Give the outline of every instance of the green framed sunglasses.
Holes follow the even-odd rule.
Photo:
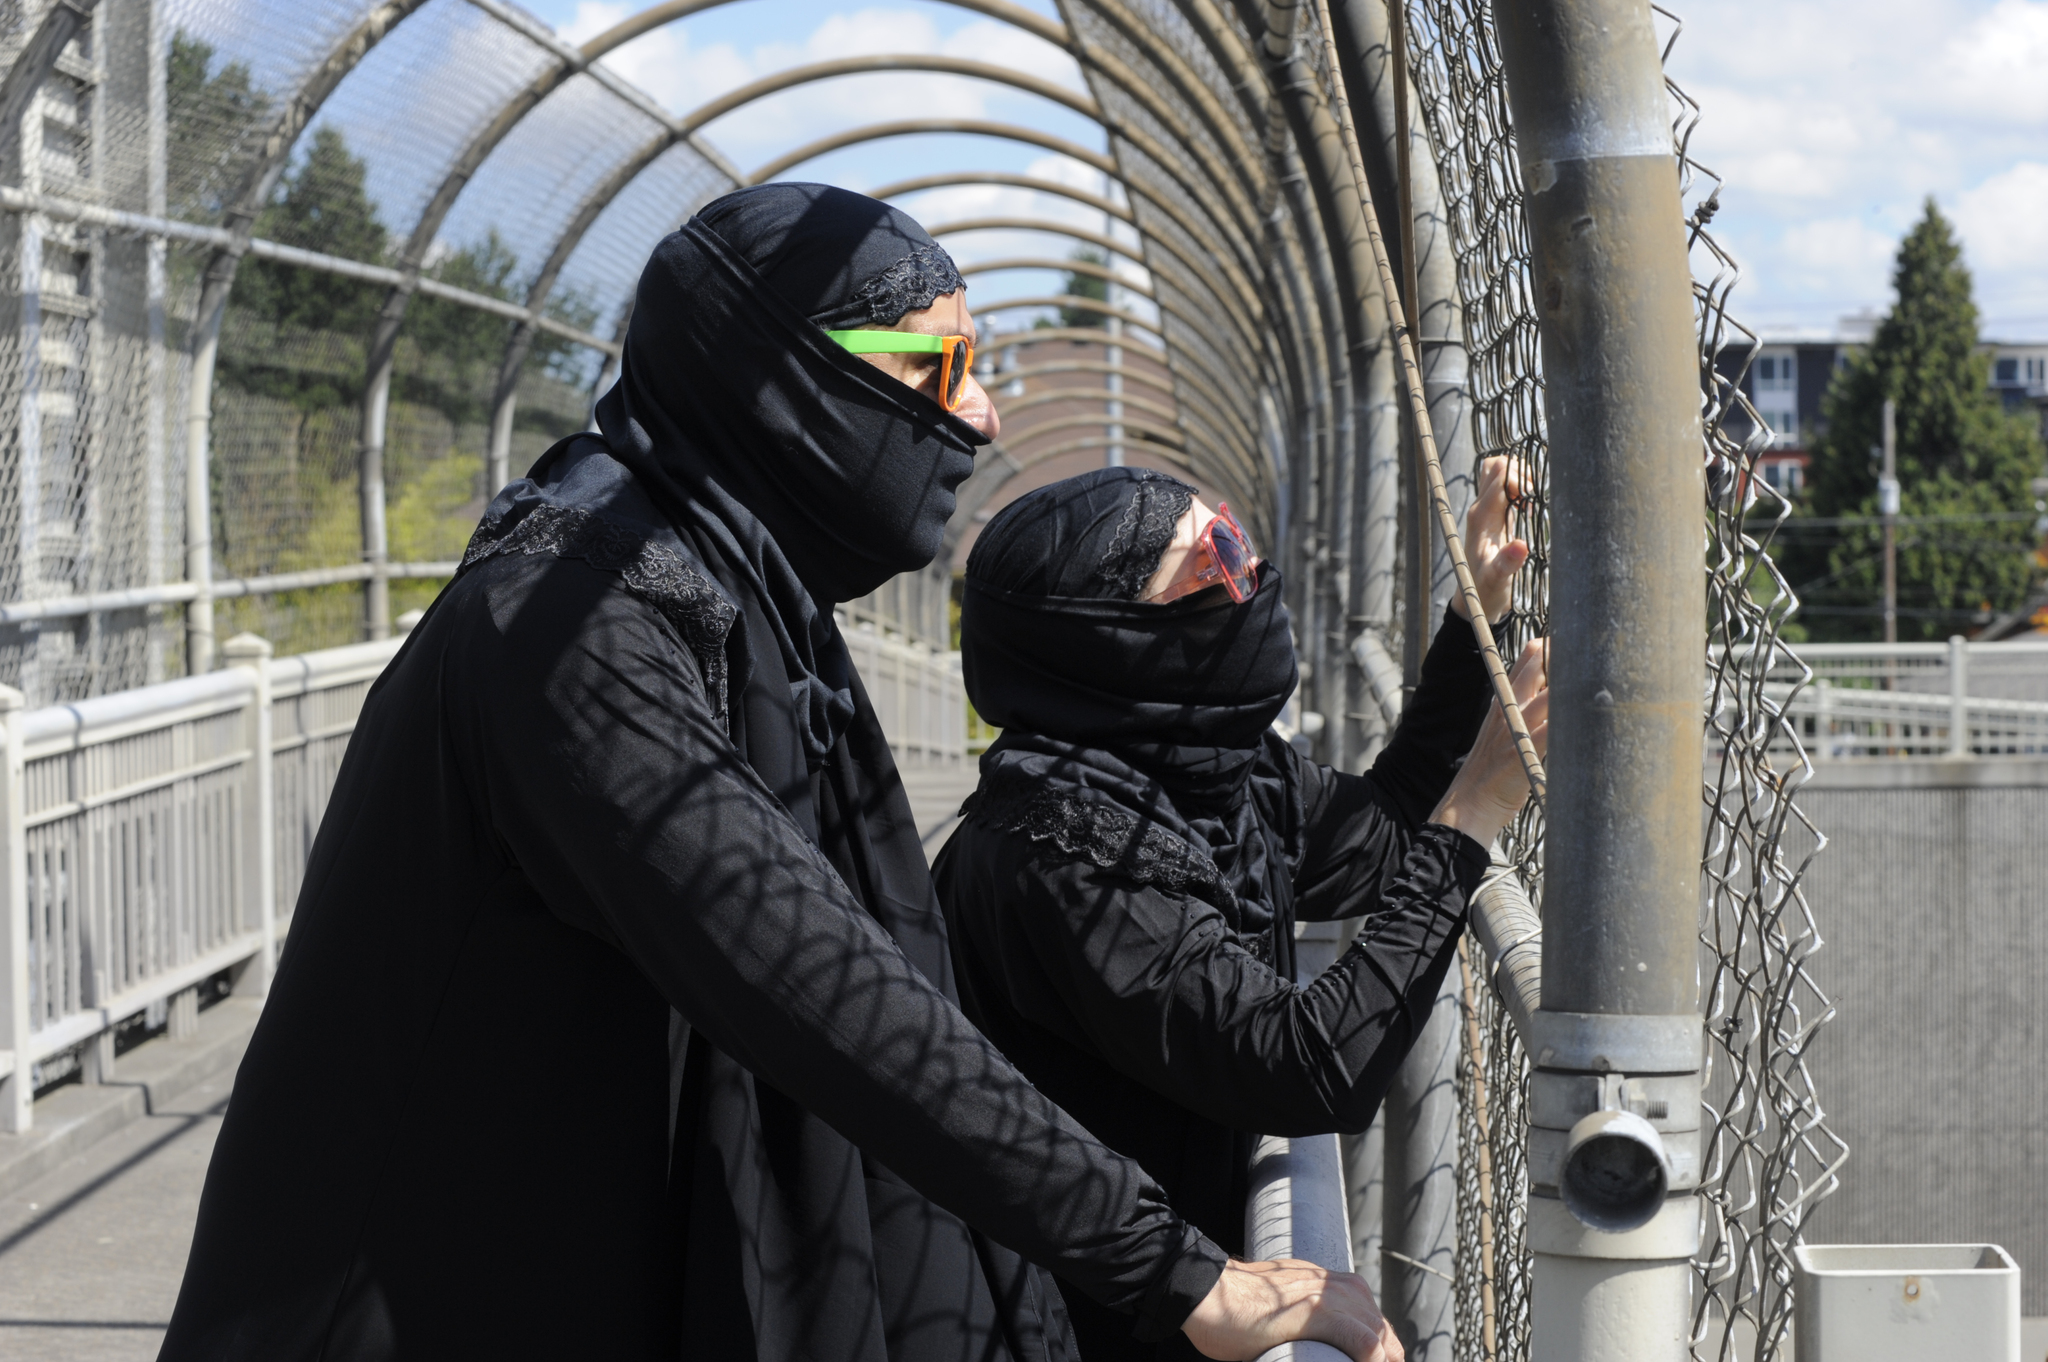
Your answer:
[[[826,332],[827,336],[853,354],[900,353],[928,353],[941,355],[940,389],[943,405],[949,413],[957,410],[963,398],[965,378],[972,368],[974,352],[972,343],[964,335],[931,335],[880,330],[840,330]]]

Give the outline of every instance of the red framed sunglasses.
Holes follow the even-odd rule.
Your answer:
[[[1248,600],[1256,591],[1259,559],[1249,536],[1224,502],[1219,502],[1214,517],[1197,533],[1193,554],[1205,560],[1199,568],[1150,600],[1162,604],[1220,582],[1236,604]]]

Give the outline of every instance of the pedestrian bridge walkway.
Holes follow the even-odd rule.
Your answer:
[[[261,1006],[255,999],[227,997],[188,1020],[190,1034],[162,1034],[120,1055],[112,1084],[69,1083],[36,1101],[34,1127],[22,1135],[0,1135],[0,1357],[50,1362],[147,1362],[157,1355],[182,1276],[205,1170],[231,1093],[233,1074]],[[970,765],[906,771],[906,784],[928,855],[937,853],[977,775]]]

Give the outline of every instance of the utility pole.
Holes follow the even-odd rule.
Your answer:
[[[1878,484],[1880,513],[1882,517],[1883,587],[1883,614],[1884,640],[1888,645],[1897,643],[1896,521],[1900,511],[1900,487],[1896,474],[1895,401],[1887,396],[1882,406],[1882,472]]]

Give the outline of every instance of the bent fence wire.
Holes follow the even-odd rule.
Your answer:
[[[1699,106],[1669,81],[1694,265],[1708,499],[1704,512],[1710,639],[1701,921],[1702,1006],[1707,1018],[1706,1107],[1702,1137],[1703,1240],[1696,1266],[1693,1355],[1722,1362],[1783,1356],[1791,1314],[1792,1249],[1816,1201],[1833,1190],[1846,1147],[1828,1127],[1804,1059],[1812,1033],[1832,1012],[1804,965],[1822,943],[1800,883],[1810,857],[1825,841],[1793,799],[1811,769],[1788,704],[1810,674],[1779,635],[1796,602],[1768,548],[1790,505],[1751,470],[1764,429],[1738,384],[1757,342],[1726,310],[1738,270],[1707,229],[1718,206],[1719,178],[1689,154]],[[1409,0],[1410,66],[1451,218],[1469,349],[1477,457],[1515,453],[1532,467],[1534,488],[1521,510],[1534,553],[1515,590],[1515,642],[1547,632],[1548,513],[1539,338],[1530,284],[1530,253],[1504,78],[1488,0]],[[1458,1073],[1461,1102],[1456,1346],[1459,1357],[1526,1358],[1529,1344],[1525,1082],[1528,1066],[1511,1021],[1485,984],[1466,986],[1468,1045]],[[1543,821],[1533,805],[1504,840],[1533,902],[1541,906]],[[1657,10],[1675,43],[1677,18]]]

